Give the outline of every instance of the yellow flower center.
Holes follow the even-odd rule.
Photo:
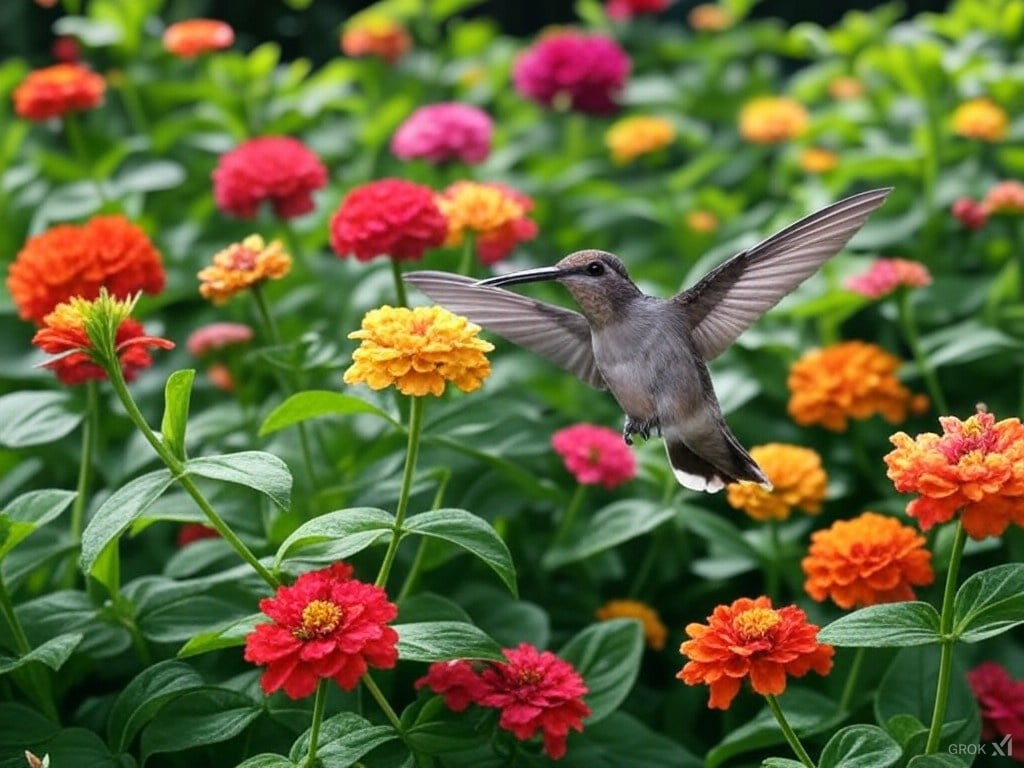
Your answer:
[[[767,633],[781,621],[781,617],[775,610],[759,607],[750,609],[739,614],[733,619],[733,628],[746,640],[754,640],[763,638]]]
[[[537,669],[527,669],[519,671],[517,678],[519,685],[532,685],[540,682],[544,676],[542,671]]]
[[[314,600],[307,604],[302,613],[302,624],[294,631],[294,635],[303,641],[327,636],[337,628],[343,617],[344,613],[341,607],[334,603],[326,600]]]

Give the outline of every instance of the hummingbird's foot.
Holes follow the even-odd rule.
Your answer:
[[[649,440],[652,429],[656,429],[660,437],[661,431],[660,425],[656,419],[639,421],[635,421],[627,414],[623,431],[623,437],[624,441],[628,446],[633,444],[632,435],[638,434],[645,440]]]

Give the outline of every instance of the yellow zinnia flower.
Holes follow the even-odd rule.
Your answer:
[[[353,354],[353,365],[344,373],[344,381],[349,384],[365,383],[377,391],[393,384],[403,394],[413,396],[442,395],[447,381],[466,393],[478,389],[490,372],[490,365],[484,353],[492,351],[493,345],[477,337],[480,327],[438,306],[411,308],[385,306],[369,311],[363,318],[361,329],[349,334],[348,338],[361,340],[360,346]]]
[[[642,155],[660,150],[670,145],[675,139],[675,129],[669,121],[656,116],[633,116],[616,121],[605,134],[605,143],[610,152],[613,161],[617,164],[625,164]]]
[[[757,462],[773,485],[770,491],[755,483],[734,483],[727,486],[727,501],[732,507],[742,510],[752,518],[759,521],[788,519],[793,509],[798,508],[808,514],[816,514],[820,512],[827,485],[827,476],[822,466],[820,457],[814,450],[790,444],[773,443],[753,448],[750,452],[751,457]]]
[[[635,618],[640,620],[643,628],[643,633],[649,647],[657,651],[664,649],[667,634],[667,630],[656,610],[640,601],[624,599],[610,601],[597,610],[595,615],[598,620],[603,621],[619,618]]]
[[[809,121],[808,113],[804,106],[789,97],[760,97],[747,102],[742,108],[739,118],[739,130],[743,138],[750,142],[762,144],[777,144],[798,137],[806,131]]]
[[[196,277],[201,281],[200,293],[204,298],[212,300],[216,304],[223,304],[234,295],[266,280],[279,279],[288,274],[292,265],[291,256],[283,250],[282,242],[275,240],[267,245],[261,236],[253,234],[246,238],[240,243],[235,243],[214,255],[212,265],[201,270]]]
[[[978,98],[960,104],[953,113],[952,120],[953,132],[963,137],[977,139],[989,142],[996,142],[1002,140],[1006,135],[1009,121],[1006,112],[998,105],[989,99],[985,98]]]
[[[710,211],[702,209],[697,209],[688,213],[685,219],[686,226],[693,231],[698,233],[705,234],[713,233],[719,227],[719,221],[716,215]]]
[[[705,32],[717,32],[726,30],[734,24],[734,18],[728,10],[720,5],[710,3],[698,5],[692,8],[688,15],[688,22],[694,30]]]
[[[834,169],[839,164],[839,158],[838,154],[826,149],[815,147],[810,147],[802,151],[800,158],[800,165],[803,170],[808,173],[817,174],[824,173]]]

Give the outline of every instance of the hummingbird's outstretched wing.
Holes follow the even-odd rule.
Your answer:
[[[603,389],[608,388],[597,367],[593,353],[590,328],[585,318],[579,313],[517,294],[500,288],[477,285],[475,280],[454,274],[435,271],[419,271],[405,274],[403,278],[443,307],[524,348],[560,366],[594,388]]]
[[[865,222],[869,214],[883,203],[891,188],[883,188],[860,193],[826,207],[792,224],[755,246],[736,255],[709,273],[696,284],[673,298],[685,311],[695,347],[705,360],[709,360],[720,354],[748,327],[818,269],[822,263],[840,250]]]

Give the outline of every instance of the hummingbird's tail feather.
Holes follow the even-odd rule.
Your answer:
[[[712,493],[718,492],[728,484],[741,481],[754,481],[770,489],[771,483],[757,464],[739,444],[732,435],[727,433],[729,452],[727,460],[729,466],[725,469],[718,467],[692,450],[681,440],[670,438],[665,439],[666,452],[674,474],[679,483],[691,490]]]

